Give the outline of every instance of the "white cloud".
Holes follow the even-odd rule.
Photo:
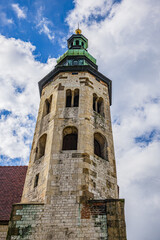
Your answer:
[[[148,1],[150,0],[124,0],[118,4],[113,1],[100,0],[102,1],[91,0],[87,1],[75,0],[75,7],[69,14],[66,20],[70,27],[72,33],[77,27],[77,21],[80,21],[80,27],[83,33],[89,40],[89,51],[97,60],[100,71],[112,80],[113,86],[113,99],[112,112],[113,128],[117,166],[118,180],[120,187],[120,196],[126,198],[126,213],[128,237],[129,240],[137,239],[142,240],[159,239],[160,231],[157,222],[159,222],[160,210],[158,203],[160,200],[159,188],[160,180],[159,176],[160,166],[159,155],[160,157],[160,123],[159,119],[160,113],[160,71],[159,67],[160,63],[160,51],[159,49],[160,35],[159,29],[160,23],[159,13],[160,9],[160,4],[158,0]]]
[[[53,25],[51,21],[50,21],[45,17],[43,17],[43,13],[42,15],[43,10],[44,9],[40,8],[39,9],[36,20],[37,24],[36,25],[39,30],[40,35],[42,33],[46,35],[49,39],[51,41],[53,41],[55,37],[54,38],[54,34],[50,28]]]
[[[26,11],[24,7],[20,8],[19,5],[20,4],[13,4],[11,5],[16,14],[19,19],[21,18],[24,19],[28,16],[26,16]]]
[[[1,84],[0,105],[0,116],[1,114],[0,123],[0,143],[0,155],[4,155],[9,159],[2,164],[11,164],[10,158],[22,158],[20,164],[27,164],[29,155],[31,141],[32,141],[33,132],[36,118],[39,99],[38,81],[48,73],[54,67],[55,63],[55,59],[49,59],[47,63],[43,64],[35,60],[33,53],[35,47],[29,42],[25,42],[12,38],[8,39],[1,35],[0,36],[0,80]],[[4,111],[11,111],[6,118]]]

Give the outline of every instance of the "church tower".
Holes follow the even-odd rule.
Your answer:
[[[57,60],[57,64],[53,70],[39,82],[39,87],[41,99],[40,104],[27,173],[21,203],[13,206],[7,239],[59,240],[70,239],[79,240],[88,239],[95,240],[99,239],[104,240],[126,240],[126,234],[124,212],[124,199],[119,199],[118,192],[116,169],[110,112],[112,84],[111,80],[100,73],[96,64],[96,59],[88,53],[87,49],[88,45],[88,39],[81,34],[81,30],[77,29],[75,33],[68,40],[68,50]]]

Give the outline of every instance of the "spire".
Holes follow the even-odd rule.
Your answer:
[[[79,24],[78,22],[78,27],[75,31],[76,34],[81,34],[82,32],[80,28],[79,30]]]

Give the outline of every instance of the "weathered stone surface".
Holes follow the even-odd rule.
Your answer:
[[[23,239],[46,240],[57,239],[61,240],[68,239],[80,240],[85,239],[90,239],[95,240],[99,239],[120,240],[125,240],[124,203],[123,201],[118,200],[118,192],[114,151],[111,125],[110,110],[110,106],[107,85],[97,81],[94,76],[86,72],[80,72],[75,75],[69,72],[58,75],[49,83],[43,88],[31,152],[29,165],[22,198],[21,205],[14,205],[12,213],[12,218],[9,227],[8,236],[7,240],[17,239]],[[77,128],[78,134],[78,143],[77,150],[62,150],[63,142],[63,131],[66,126]],[[94,133],[101,133],[106,139],[107,143],[106,148],[108,154],[106,160],[94,154]],[[66,107],[66,92],[69,88],[73,93],[75,89],[79,89],[79,107]],[[103,116],[93,111],[93,93],[104,100],[104,114]],[[40,159],[36,159],[37,148],[39,139],[43,134],[47,134],[47,137],[44,154]],[[46,99],[52,99],[49,113],[44,116],[44,106],[46,112]],[[38,183],[35,188],[35,177],[39,174]],[[109,202],[104,199],[116,199]],[[37,203],[45,203],[42,205]]]

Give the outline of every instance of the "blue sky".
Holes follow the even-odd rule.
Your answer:
[[[50,0],[44,1],[14,1],[10,0],[6,2],[7,1],[2,0],[0,10],[0,17],[4,19],[4,15],[8,20],[12,21],[12,23],[8,24],[4,22],[5,20],[1,22],[0,32],[7,37],[11,37],[18,38],[24,41],[28,41],[35,45],[36,49],[34,53],[36,55],[36,59],[42,62],[47,62],[48,56],[53,57],[57,57],[63,53],[64,51],[61,40],[65,38],[66,39],[69,29],[69,27],[65,21],[68,11],[74,8],[73,1],[69,0],[55,1]],[[52,41],[47,36],[50,32],[46,33],[42,30],[45,25],[51,33]],[[23,11],[24,15],[18,15],[18,8]]]
[[[111,110],[115,151],[117,165],[118,183],[120,187],[120,196],[126,199],[126,215],[128,240],[159,240],[160,232],[158,225],[160,218],[160,195],[159,188],[160,180],[159,176],[160,168],[160,85],[160,50],[159,46],[160,38],[160,20],[159,16],[160,8],[160,0],[125,0],[121,1],[107,0],[87,0],[39,1],[9,1],[0,0],[0,114],[0,165],[24,165],[28,164],[29,157],[39,104],[39,99],[38,81],[54,68],[57,58],[66,51],[66,40],[73,33],[79,21],[83,33],[89,40],[89,51],[97,60],[99,71],[111,79],[113,84],[113,102]]]

